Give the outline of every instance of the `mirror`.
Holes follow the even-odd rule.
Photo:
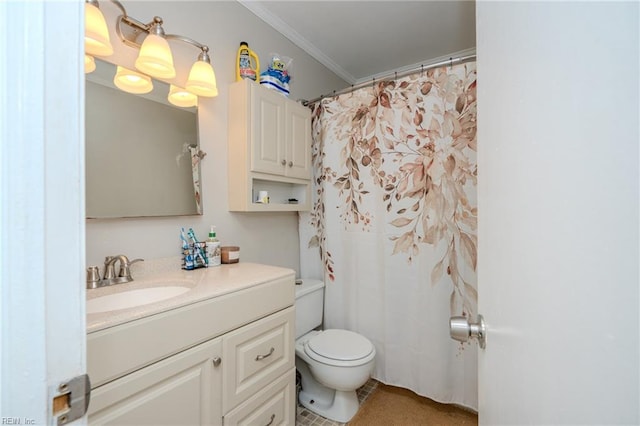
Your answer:
[[[96,71],[86,75],[85,141],[86,169],[86,218],[111,218],[190,215],[201,214],[200,161],[202,154],[198,146],[198,124],[196,108],[181,108],[174,106],[166,100],[170,85],[153,79],[154,91],[143,95],[134,95],[116,88],[113,83],[116,66],[96,59]]]

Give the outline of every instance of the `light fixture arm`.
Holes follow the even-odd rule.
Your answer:
[[[123,16],[127,17],[128,16],[126,10],[122,4],[117,0],[109,0],[118,7],[122,12]],[[92,1],[96,1],[97,3],[97,0],[87,0],[88,2]]]
[[[190,44],[202,50],[197,59],[210,63],[209,47],[198,42],[190,38],[184,36],[172,34],[168,34],[164,36],[168,40],[179,40],[186,43]]]
[[[163,21],[161,17],[155,16],[152,22],[146,24],[135,19],[129,16],[124,6],[117,0],[109,0],[121,10],[122,14],[118,18],[116,31],[122,42],[132,47],[140,48],[142,43],[138,37],[143,33],[154,34],[163,37],[168,40],[178,40],[194,46],[202,51],[197,59],[210,63],[209,48],[205,45],[185,36],[174,34],[165,34],[163,27],[162,28]],[[98,0],[86,0],[86,2],[96,5],[98,4]]]

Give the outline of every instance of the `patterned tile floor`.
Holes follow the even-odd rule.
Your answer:
[[[341,423],[330,420],[320,416],[312,412],[300,405],[297,406],[296,426],[342,426],[346,423]],[[361,404],[375,389],[379,383],[374,379],[370,379],[367,383],[357,390],[358,399]]]

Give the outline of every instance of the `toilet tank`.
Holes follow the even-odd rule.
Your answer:
[[[295,289],[295,324],[296,332],[295,337],[296,339],[308,332],[314,329],[322,324],[324,295],[324,284],[321,280],[307,279],[303,279],[301,284],[296,284]]]

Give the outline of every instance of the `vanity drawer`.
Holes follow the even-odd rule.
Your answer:
[[[227,334],[223,338],[223,362],[226,366],[223,370],[223,412],[227,413],[243,401],[273,382],[295,365],[294,336],[294,307],[286,309]]]
[[[295,381],[295,368],[291,368],[288,373],[281,377],[245,402],[240,405],[225,416],[223,423],[226,426],[265,425],[275,426],[280,425],[295,425],[296,404]]]

